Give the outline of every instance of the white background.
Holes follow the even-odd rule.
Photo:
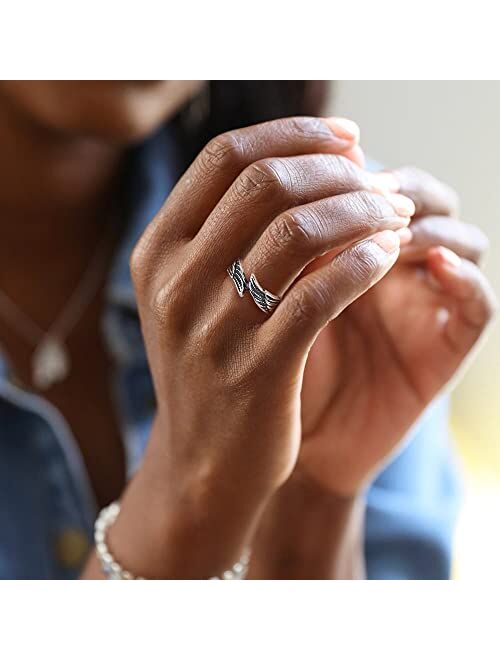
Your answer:
[[[498,23],[495,4],[477,0],[472,4],[433,0],[326,3],[314,2],[166,2],[88,1],[84,3],[19,1],[2,5],[0,51],[2,78],[305,78],[330,79],[493,78],[498,75]],[[498,658],[498,598],[500,584],[489,581],[472,583],[214,583],[39,583],[15,582],[0,584],[0,657],[10,660],[29,658],[71,659],[146,658],[224,658],[277,660],[333,658],[343,660],[371,658],[398,659]],[[472,113],[467,129],[481,135],[482,121],[476,123]],[[434,126],[432,108],[428,108],[430,130],[438,134],[442,127]],[[377,149],[378,155],[392,165],[392,152]],[[499,515],[490,520],[490,525],[499,525]]]

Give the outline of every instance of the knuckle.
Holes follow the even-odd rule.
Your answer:
[[[396,169],[396,173],[402,182],[402,192],[411,197],[416,204],[418,213],[424,204],[424,201],[430,194],[433,199],[440,200],[439,206],[442,208],[443,213],[450,215],[458,215],[460,207],[460,198],[457,192],[453,187],[439,179],[430,173],[415,166],[407,166]]]
[[[162,229],[163,223],[171,221],[168,213],[162,208],[154,220],[147,226],[142,235],[132,250],[129,260],[129,267],[132,281],[137,290],[141,291],[151,282],[155,280],[158,269],[158,265],[164,262],[166,256],[172,254],[173,244],[169,237],[166,237]]]
[[[314,241],[314,235],[310,230],[309,224],[304,214],[296,210],[291,210],[280,215],[268,228],[268,239],[269,243],[268,248],[271,254],[277,251],[284,251],[290,254],[301,256],[308,252]]]
[[[281,159],[264,159],[257,161],[246,167],[236,180],[234,186],[234,191],[237,197],[243,200],[254,198],[270,192],[274,194],[290,189],[290,176]]]
[[[320,287],[315,286],[310,282],[303,280],[298,288],[294,291],[290,301],[290,320],[292,324],[317,322],[319,318],[323,319],[326,304]]]
[[[361,283],[374,279],[378,273],[381,265],[373,248],[372,241],[364,241],[352,247],[349,259],[350,265],[349,269],[353,278],[356,282]]]
[[[193,318],[193,310],[186,306],[186,300],[176,277],[161,285],[150,298],[147,308],[147,315],[148,323],[154,330],[157,342],[162,346],[190,347],[190,354],[202,346],[206,347],[206,342],[193,341],[196,325]]]
[[[154,289],[147,298],[148,312],[154,324],[161,329],[161,333],[166,337],[177,336],[184,340],[191,335],[194,326],[193,319],[197,305],[188,304],[190,289],[187,283],[196,282],[197,272],[195,265],[188,263],[181,267],[171,269],[168,276],[158,285]]]
[[[135,246],[131,254],[129,261],[129,266],[132,280],[134,285],[138,290],[142,289],[144,282],[147,269],[147,265],[149,261],[148,252],[145,241],[141,238]]]
[[[308,141],[311,140],[326,140],[331,141],[333,136],[331,131],[323,120],[317,117],[307,116],[299,116],[285,120],[290,131],[295,135]]]
[[[244,154],[241,142],[236,131],[229,131],[211,139],[198,156],[197,162],[199,167],[205,174],[209,174],[218,169],[236,169],[244,167]]]
[[[152,297],[151,306],[151,311],[154,321],[163,328],[170,327],[176,318],[175,312],[178,305],[179,297],[178,293],[180,289],[177,282],[177,278],[171,278],[157,289]]]
[[[191,325],[189,331],[183,330],[183,340],[188,342],[189,350],[190,360],[199,363],[203,361],[210,364],[213,374],[220,373],[225,364],[228,345],[227,336],[223,340],[219,337],[220,331],[219,319],[215,316],[198,319],[196,323]]]
[[[336,184],[337,194],[347,193],[367,187],[367,175],[355,164],[343,155],[330,156],[322,156],[326,168],[330,170]]]
[[[352,199],[353,210],[356,214],[361,216],[366,220],[368,224],[376,223],[388,215],[394,215],[394,211],[388,202],[383,196],[365,191],[360,191],[350,196]]]

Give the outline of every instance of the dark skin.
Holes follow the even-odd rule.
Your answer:
[[[2,287],[26,314],[44,328],[48,328],[72,293],[110,222],[110,216],[119,213],[118,185],[123,151],[132,140],[143,138],[178,104],[189,97],[196,85],[190,84],[177,90],[175,83],[117,83],[33,82],[3,81],[0,87],[0,177],[3,183],[0,192],[1,216],[10,220],[2,224],[3,240],[0,246],[0,279]],[[115,418],[110,389],[110,365],[101,334],[103,287],[117,238],[111,235],[107,257],[99,292],[68,339],[72,368],[69,378],[43,395],[62,412],[74,433],[81,448],[98,504],[102,506],[119,497],[125,485],[125,465],[121,435]],[[1,323],[0,339],[18,380],[26,387],[31,388],[31,347],[8,325]]]
[[[150,577],[204,577],[217,574],[235,561],[257,531],[253,577],[358,577],[362,575],[362,489],[397,446],[425,406],[456,372],[492,316],[494,301],[489,286],[474,263],[485,247],[477,231],[456,232],[451,210],[441,203],[449,197],[447,189],[415,172],[395,173],[395,179],[368,176],[362,169],[357,137],[337,121],[294,119],[247,129],[213,141],[182,179],[134,251],[132,269],[159,408],[144,463],[122,498],[122,511],[108,538],[114,553],[129,570]],[[47,326],[61,308],[98,239],[113,204],[124,145],[143,136],[189,98],[194,84],[151,83],[152,87],[86,84],[81,91],[71,83],[44,83],[35,90],[26,84],[3,83],[0,94],[4,142],[1,170],[8,183],[1,207],[12,215],[2,268],[8,294],[41,325]],[[123,458],[108,392],[109,366],[98,332],[99,298],[87,313],[70,344],[75,357],[74,385],[48,395],[68,419],[80,444],[100,503],[116,498],[123,486]],[[428,366],[437,366],[432,378],[421,380],[410,358],[416,347],[403,327],[408,310],[420,308],[419,315],[445,307],[449,315],[436,336],[428,335]],[[235,256],[242,256],[246,272],[256,271],[267,289],[286,296],[272,317],[264,317],[248,298],[238,299],[224,271]],[[17,265],[31,253],[52,266],[37,292]],[[11,363],[29,386],[29,350],[7,335],[3,338]],[[372,414],[374,381],[360,375],[369,363],[382,404],[400,396],[392,424]],[[424,266],[441,285],[438,295],[410,280]],[[422,227],[412,244],[406,226],[416,209],[400,192],[414,200]],[[83,577],[101,577],[94,558]],[[463,259],[453,260],[439,245],[451,246]],[[349,369],[338,359],[339,352],[351,354]],[[50,224],[50,236],[40,221],[42,209]],[[81,400],[103,415],[89,415]],[[357,413],[346,427],[353,404]],[[71,104],[60,103],[71,92]],[[408,306],[410,290],[416,297]]]
[[[3,215],[11,221],[2,223],[4,239],[1,246],[1,286],[21,309],[41,327],[48,328],[73,291],[108,221],[109,200],[120,156],[96,144],[68,146],[61,157],[50,154],[58,150],[41,132],[29,122],[6,101],[0,104],[0,133],[4,152],[0,163],[1,175],[6,184],[1,191]],[[68,339],[72,368],[69,378],[51,388],[45,395],[64,415],[78,440],[98,502],[103,503],[122,492],[124,481],[124,458],[119,432],[112,411],[109,387],[109,363],[99,330],[103,296],[101,290],[85,311],[78,325]],[[8,325],[2,323],[1,340],[17,379],[26,387],[31,388],[31,358],[33,347]],[[64,181],[43,181],[38,173],[48,171],[53,162],[53,168],[74,164],[74,169]],[[103,171],[92,174],[89,161],[97,156]],[[80,152],[86,152],[87,163],[80,159]],[[95,437],[102,438],[102,443],[95,443]]]

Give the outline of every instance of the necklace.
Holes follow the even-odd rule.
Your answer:
[[[19,308],[4,291],[0,290],[0,316],[26,341],[34,346],[31,362],[32,382],[37,389],[46,390],[67,378],[71,369],[71,361],[66,342],[68,337],[81,318],[85,310],[95,296],[104,273],[109,245],[109,232],[105,232],[103,240],[99,242],[94,254],[77,285],[64,306],[49,328],[45,330]]]

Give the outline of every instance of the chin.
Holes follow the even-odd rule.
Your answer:
[[[107,141],[127,144],[143,140],[171,118],[180,109],[166,99],[140,94],[133,93],[121,95],[117,98],[101,98],[95,103],[81,103],[79,110],[73,117],[68,115],[66,125],[59,123],[62,129],[74,134],[103,139]]]
[[[177,113],[191,96],[190,88],[176,86],[176,81],[159,81],[155,82],[127,82],[105,83],[101,86],[96,82],[87,92],[83,90],[77,104],[77,109],[73,116],[67,116],[69,130],[75,133],[81,133],[119,143],[134,143],[144,139]]]
[[[39,124],[62,135],[92,137],[122,144],[134,143],[144,139],[175,115],[201,87],[203,81],[2,81],[0,91],[5,98]]]

